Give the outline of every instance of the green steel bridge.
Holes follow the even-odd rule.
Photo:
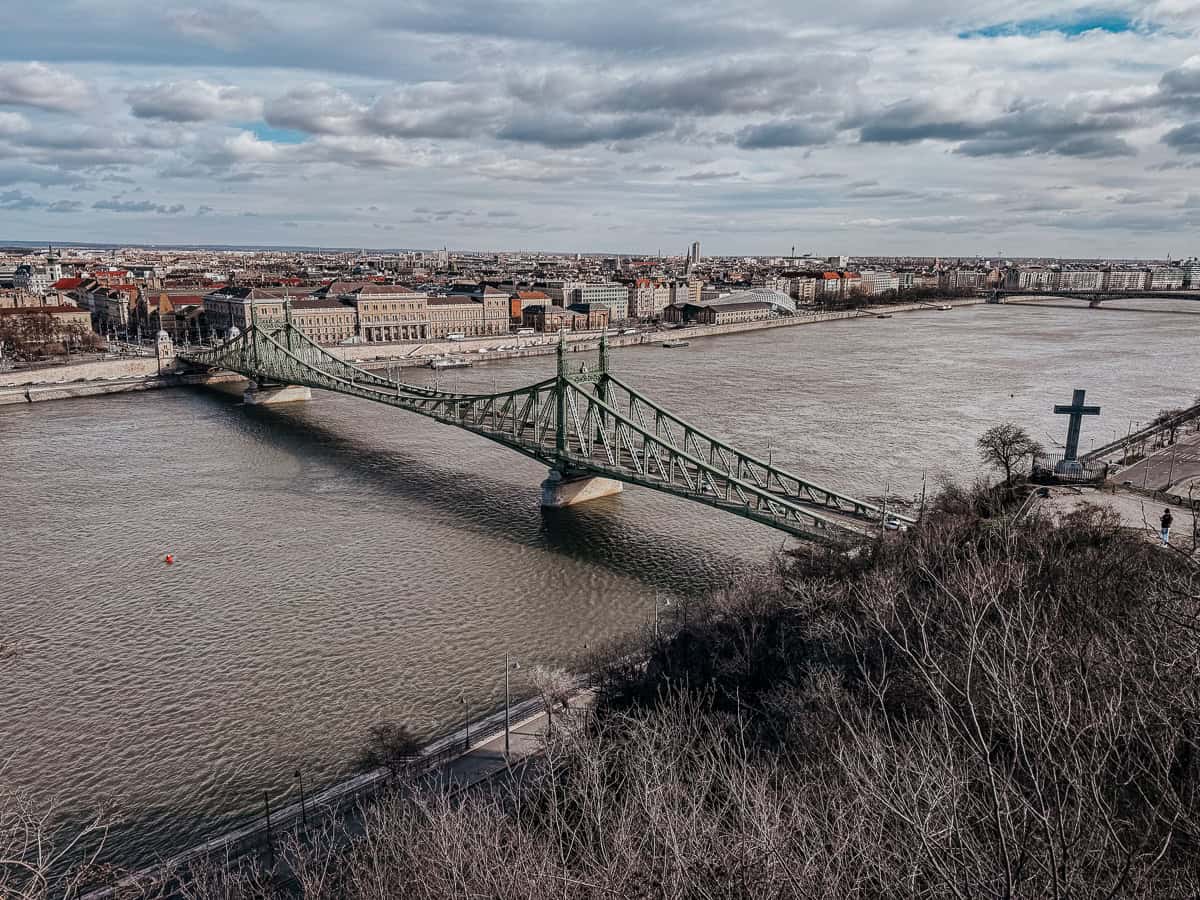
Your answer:
[[[990,303],[1003,303],[1007,297],[1018,298],[1053,298],[1087,300],[1091,308],[1097,308],[1107,301],[1138,299],[1200,300],[1200,291],[1178,290],[1169,291],[1093,290],[1074,290],[989,288],[982,291]]]
[[[213,348],[180,353],[178,357],[190,366],[236,372],[262,385],[294,385],[346,394],[409,411],[472,432],[549,466],[553,478],[565,482],[597,477],[642,486],[728,511],[804,539],[835,542],[870,534],[882,527],[899,527],[915,521],[877,505],[831,490],[730,445],[662,408],[609,372],[607,345],[602,337],[598,366],[568,366],[564,343],[559,341],[557,375],[531,385],[492,393],[457,393],[392,380],[346,362],[309,339],[293,323],[286,307],[284,322],[254,322],[248,330]]]

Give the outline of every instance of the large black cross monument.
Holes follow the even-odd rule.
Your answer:
[[[1053,413],[1068,415],[1069,419],[1068,434],[1064,454],[1064,461],[1071,461],[1077,458],[1078,448],[1082,419],[1086,415],[1099,415],[1101,411],[1100,406],[1086,406],[1084,402],[1086,390],[1076,388],[1073,393],[1073,399],[1071,405],[1055,405]]]

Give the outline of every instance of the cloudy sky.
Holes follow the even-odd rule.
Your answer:
[[[178,3],[173,0],[14,0],[0,35],[0,239],[574,250],[678,253],[695,238],[707,253],[912,253],[949,255],[1176,256],[1200,252],[1200,2],[1180,0],[1083,6],[1060,2],[738,0],[647,3],[630,0],[248,0]]]

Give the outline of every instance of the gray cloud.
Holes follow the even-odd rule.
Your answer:
[[[262,112],[262,101],[233,86],[218,85],[202,80],[160,83],[133,89],[127,96],[133,116],[145,119],[156,119],[174,122],[196,122],[219,119],[231,120],[258,119]]]
[[[1164,105],[1191,111],[1200,111],[1200,56],[1194,56],[1178,67],[1168,71],[1160,78],[1158,89],[1158,99]]]
[[[246,44],[254,32],[271,28],[270,21],[255,9],[227,3],[215,3],[206,8],[193,7],[174,10],[166,14],[165,21],[172,30],[187,38],[193,39],[223,50],[233,50]]]
[[[1163,143],[1182,153],[1200,153],[1200,120],[1170,130],[1162,138]]]
[[[1082,111],[1078,112],[1040,102],[1021,101],[1013,104],[1001,114],[975,120],[966,119],[941,110],[928,102],[909,99],[890,106],[878,113],[849,120],[847,126],[860,128],[860,142],[904,144],[933,140],[957,143],[955,152],[971,157],[1034,155],[1043,154],[1082,158],[1093,158],[1135,155],[1136,150],[1118,133],[1134,128],[1138,122],[1133,116],[1116,114],[1098,115]]]
[[[585,50],[635,54],[649,52],[674,55],[709,47],[759,46],[779,38],[760,17],[723,15],[719,9],[704,5],[631,5],[627,10],[581,2],[565,4],[551,0],[492,0],[484,5],[466,0],[417,0],[394,6],[381,20],[385,27],[409,32],[557,44]]]
[[[595,143],[633,140],[659,134],[669,129],[670,125],[660,117],[643,115],[585,117],[566,114],[548,115],[527,114],[517,117],[499,130],[496,136],[503,140],[534,143],[553,148],[573,148]]]
[[[702,182],[728,180],[739,176],[741,172],[735,171],[701,171],[699,172],[677,176],[675,180],[689,182]]]
[[[75,111],[85,108],[91,100],[91,94],[84,81],[68,73],[37,62],[0,64],[0,105],[16,105],[52,111]]]
[[[0,209],[9,210],[26,210],[35,208],[43,205],[39,200],[24,192],[16,190],[0,192]]]
[[[958,141],[980,136],[983,132],[981,124],[968,122],[939,111],[929,103],[910,99],[892,105],[875,114],[847,121],[846,127],[860,127],[860,141],[864,143],[909,143],[932,139],[950,141]]]
[[[768,112],[808,107],[813,101],[810,97],[823,87],[840,80],[829,59],[809,58],[803,66],[791,55],[767,56],[756,55],[747,58],[680,68],[629,77],[599,89],[591,103],[594,108],[618,112],[634,110],[712,116],[728,113]]]
[[[174,204],[170,205],[158,204],[148,201],[126,201],[115,199],[98,201],[92,204],[93,209],[122,213],[150,213],[162,215],[177,215],[185,211],[184,204]]]
[[[360,128],[364,109],[349,95],[327,84],[317,82],[297,87],[266,103],[263,117],[272,126],[299,130],[317,134],[342,135],[351,134]]]
[[[736,134],[736,145],[743,149],[770,149],[804,147],[827,143],[833,139],[836,133],[832,127],[803,120],[782,120],[744,127]]]
[[[60,200],[49,203],[46,207],[46,211],[52,213],[72,213],[80,211],[85,207],[82,202],[74,200]]]
[[[0,185],[4,186],[20,184],[35,184],[43,187],[56,186],[83,186],[85,182],[78,173],[50,166],[17,162],[10,163],[0,162]]]
[[[0,111],[0,137],[14,137],[22,134],[30,130],[31,126],[28,120],[22,115],[18,113],[6,112]]]

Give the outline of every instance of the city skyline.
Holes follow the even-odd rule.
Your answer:
[[[50,2],[0,35],[0,196],[4,238],[89,243],[532,249],[682,255],[698,239],[707,255],[787,255],[789,250],[880,255],[1161,258],[1193,256],[1188,234],[1200,225],[1200,56],[1193,55],[1200,11],[1181,3],[1017,4],[999,16],[992,5],[931,3],[796,11],[780,3],[645,10],[531,3],[343,4],[332,12],[312,3],[172,4]],[[87,21],[86,35],[61,27],[63,21]]]

